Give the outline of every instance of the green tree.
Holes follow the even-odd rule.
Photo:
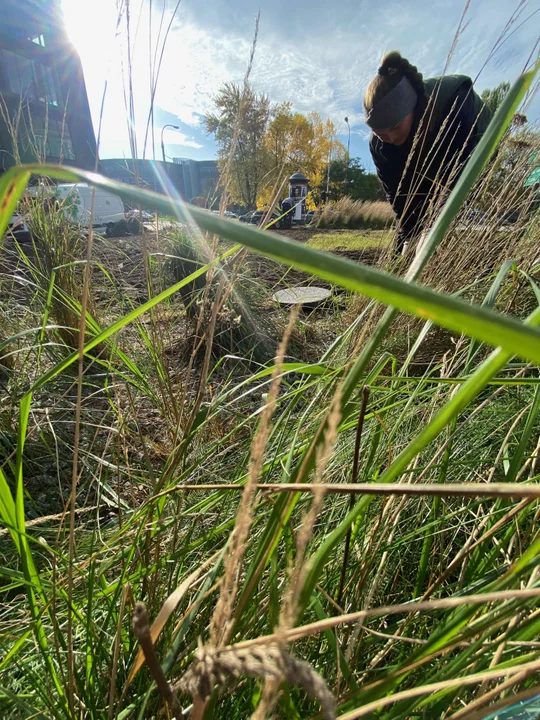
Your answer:
[[[197,196],[192,198],[190,202],[194,205],[198,207],[206,209],[208,206],[208,200],[206,197],[202,196]]]
[[[492,168],[486,184],[487,192],[484,193],[480,204],[484,204],[483,211],[509,204],[517,208],[530,191],[523,187],[524,179],[530,171],[530,157],[534,150],[540,146],[539,133],[529,128],[526,116],[520,113],[515,113],[512,122],[499,146],[497,154],[492,161]],[[510,88],[510,82],[501,82],[496,88],[483,90],[481,98],[492,113],[496,112]],[[513,197],[509,203],[506,199],[510,192]],[[509,214],[517,215],[517,209]]]
[[[492,114],[494,114],[502,102],[510,88],[510,83],[503,80],[496,88],[484,90],[481,95],[481,99]]]
[[[337,200],[344,196],[348,196],[352,199],[368,201],[386,200],[384,190],[377,175],[366,171],[359,158],[351,158],[347,166],[347,158],[337,158],[326,165],[320,182],[313,190],[314,197],[317,203],[321,203],[327,200]]]
[[[220,170],[226,174],[226,169],[230,160],[230,169],[228,191],[231,199],[248,208],[255,208],[257,199],[265,174],[267,164],[264,140],[267,131],[270,115],[270,101],[266,95],[256,93],[249,85],[243,87],[232,83],[225,83],[215,99],[215,112],[207,114],[204,119],[206,132],[214,134],[217,144]]]
[[[503,81],[496,88],[484,90],[481,96],[484,103],[491,113],[493,115],[501,104],[510,87],[510,83]],[[515,113],[510,127],[510,131],[518,129],[524,126],[527,122],[527,117],[523,114],[519,113]]]

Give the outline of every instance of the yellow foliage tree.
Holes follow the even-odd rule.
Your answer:
[[[306,175],[312,187],[320,185],[329,159],[346,158],[346,149],[342,143],[334,137],[336,129],[330,120],[323,121],[318,112],[311,112],[307,115],[292,112],[291,103],[283,103],[276,108],[264,138],[268,167],[266,181],[258,196],[259,207],[270,204],[277,196],[278,200],[286,197],[288,188],[287,181],[290,175],[299,171]]]

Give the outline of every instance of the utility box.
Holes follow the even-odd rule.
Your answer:
[[[291,226],[292,223],[302,224],[306,222],[306,203],[309,182],[306,176],[300,172],[292,174],[289,180],[289,195],[281,204],[282,213],[286,213],[282,222],[283,227]]]

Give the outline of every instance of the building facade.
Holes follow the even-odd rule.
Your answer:
[[[0,26],[0,172],[15,164],[40,161],[66,164],[93,170],[96,162],[96,143],[80,59],[67,37],[58,0],[0,0],[1,21]]]
[[[212,200],[217,194],[217,189],[219,184],[220,174],[217,160],[198,161],[185,158],[173,158],[173,163],[179,165],[182,169],[183,179],[186,199],[189,201],[196,197],[203,197]]]
[[[110,178],[124,183],[136,185],[142,188],[173,197],[176,195],[188,200],[185,189],[183,171],[181,166],[173,163],[149,160],[138,160],[117,158],[100,160],[99,169],[102,174]]]
[[[211,200],[219,197],[217,190],[219,182],[219,172],[217,160],[202,161],[180,158],[175,158],[173,163],[146,159],[114,158],[99,160],[99,171],[106,176],[124,183],[136,185],[142,188],[173,197],[179,197],[185,201],[190,202],[193,198],[202,197]]]

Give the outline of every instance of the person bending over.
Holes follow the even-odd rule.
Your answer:
[[[449,75],[424,80],[422,74],[398,52],[394,51],[384,55],[375,78],[370,83],[364,96],[364,112],[367,125],[371,128],[370,150],[378,175],[398,220],[397,253],[403,253],[405,244],[415,239],[427,226],[432,213],[455,185],[464,166],[488,126],[491,116],[481,99],[474,91],[471,78],[461,75]]]

